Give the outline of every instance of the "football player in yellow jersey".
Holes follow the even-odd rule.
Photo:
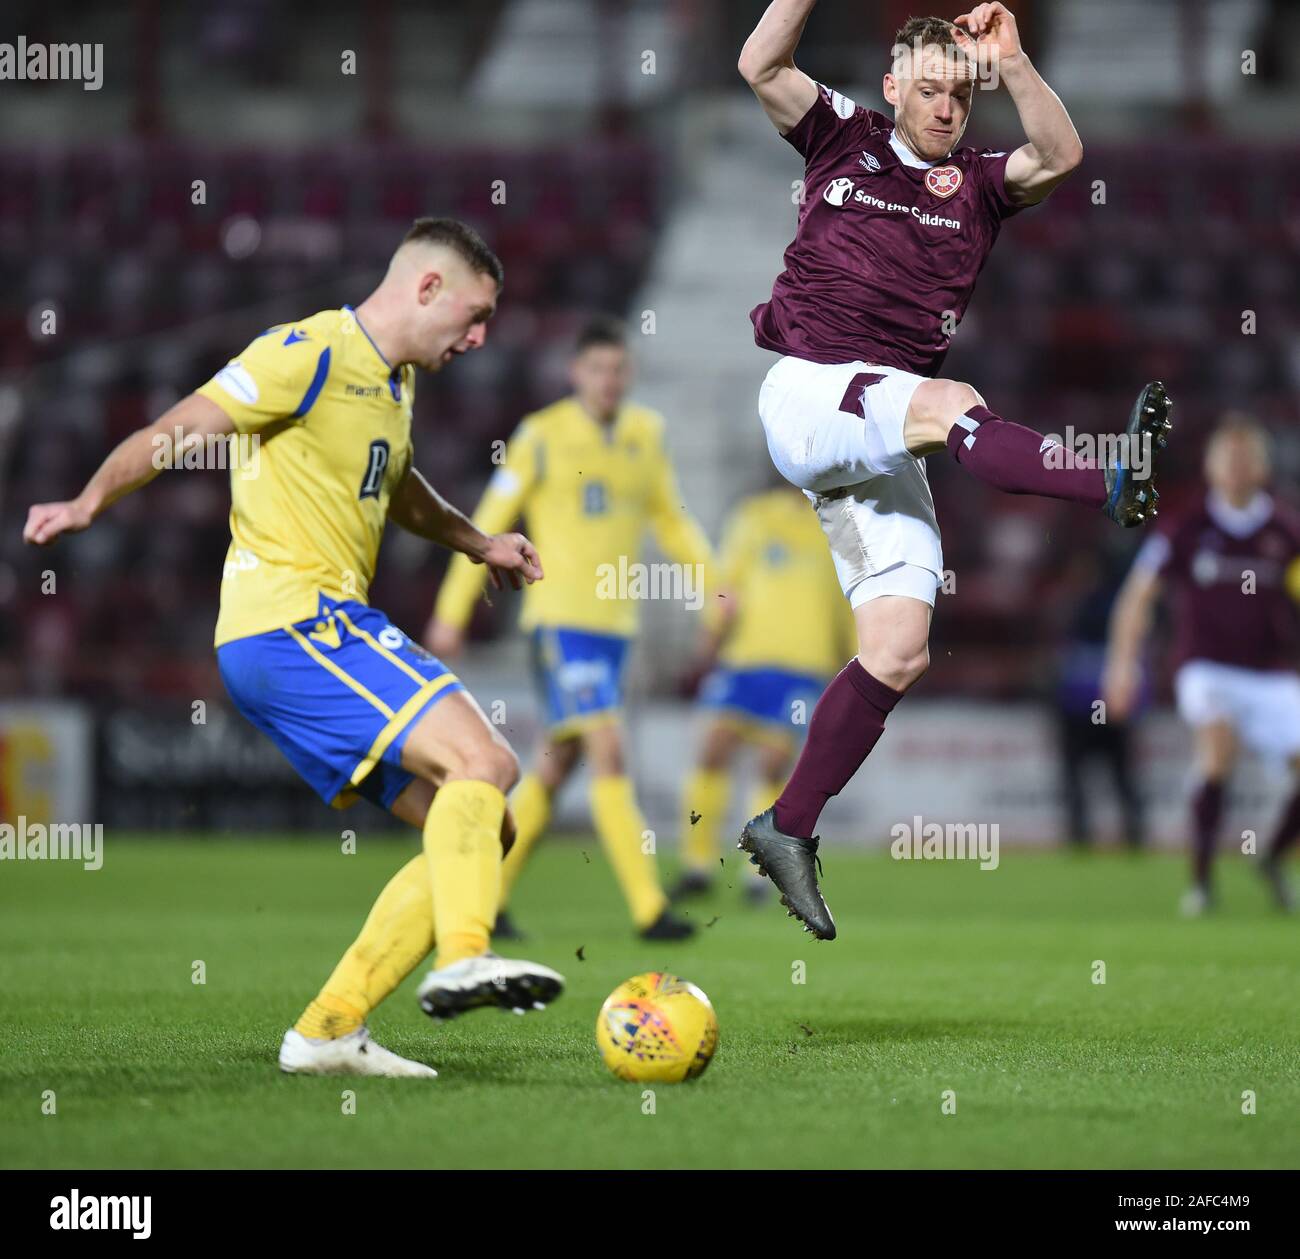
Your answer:
[[[514,932],[504,905],[550,814],[551,802],[584,754],[591,770],[590,804],[594,825],[617,878],[637,930],[648,939],[685,939],[693,927],[671,914],[652,854],[644,849],[646,826],[624,763],[622,671],[629,642],[638,625],[637,567],[647,527],[676,568],[681,588],[666,592],[702,608],[711,554],[707,537],[682,504],[659,415],[626,400],[633,365],[621,323],[597,318],[580,335],[570,372],[574,394],[522,420],[475,513],[475,523],[486,532],[509,528],[520,515],[548,558],[547,580],[526,590],[520,626],[532,635],[536,673],[547,729],[532,772],[523,778],[510,800],[519,832],[504,867],[500,933]],[[440,591],[424,641],[437,655],[449,658],[461,648],[466,624],[482,586],[482,574],[456,556]]]
[[[538,581],[543,575],[538,553],[521,533],[486,534],[440,497],[414,467],[410,429],[415,366],[434,371],[483,344],[502,284],[502,265],[474,231],[453,219],[419,219],[404,238],[378,288],[355,309],[328,310],[262,334],[204,386],[115,448],[75,500],[32,506],[23,537],[38,546],[89,526],[113,501],[142,486],[196,443],[257,441],[257,456],[231,468],[231,542],[224,569],[216,642],[220,673],[237,707],[271,738],[323,799],[341,808],[363,797],[422,830],[424,847],[383,889],[356,940],[281,1044],[280,1067],[289,1073],[432,1077],[434,1069],[402,1058],[371,1041],[364,1020],[437,945],[437,963],[418,988],[421,1007],[439,1020],[485,1004],[523,1011],[542,1007],[561,992],[564,979],[549,967],[495,957],[488,948],[498,903],[503,853],[514,833],[505,795],[519,778],[517,757],[452,673],[365,602],[386,521],[462,553],[500,584]]]
[[[856,634],[816,512],[803,492],[780,480],[770,489],[740,501],[725,526],[718,564],[718,598],[709,601],[700,659],[718,663],[701,684],[700,703],[713,714],[704,734],[697,764],[683,791],[681,832],[684,872],[673,893],[676,899],[709,891],[718,866],[720,830],[729,807],[732,768],[743,744],[757,746],[759,775],[747,817],[765,811],[780,793],[789,772],[797,742],[826,683],[856,651]],[[760,902],[771,886],[747,863],[746,898]]]

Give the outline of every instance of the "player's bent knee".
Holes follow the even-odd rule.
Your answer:
[[[903,684],[894,689],[905,690],[917,682],[928,670],[930,663],[930,657],[927,645],[917,651],[900,657],[896,666],[896,674],[903,680]]]
[[[499,739],[486,739],[465,750],[449,768],[447,780],[463,779],[487,782],[504,792],[508,792],[517,784],[520,774],[520,764],[517,756],[508,743]]]
[[[882,649],[878,644],[869,654],[859,653],[858,659],[863,668],[879,681],[897,691],[906,691],[920,679],[929,668],[930,660],[928,644],[914,650]]]
[[[493,744],[487,758],[484,776],[485,780],[491,782],[507,794],[518,782],[520,775],[520,763],[517,755],[509,745],[503,742]]]
[[[928,444],[943,442],[956,419],[975,406],[984,406],[983,397],[971,386],[963,382],[945,379],[925,381],[914,392],[908,413],[907,428],[910,439]]]

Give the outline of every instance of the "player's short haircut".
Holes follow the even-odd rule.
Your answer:
[[[419,243],[443,246],[455,252],[476,273],[491,276],[499,287],[503,284],[504,270],[501,261],[475,230],[461,221],[450,218],[421,217],[416,219],[400,244]]]
[[[950,21],[936,17],[910,17],[897,32],[891,52],[891,72],[898,76],[900,58],[914,50],[936,45],[943,49],[947,58],[963,55],[954,35],[955,26]]]
[[[575,354],[580,354],[591,347],[604,346],[626,349],[628,341],[626,326],[620,319],[607,315],[592,316],[582,328],[575,343]]]

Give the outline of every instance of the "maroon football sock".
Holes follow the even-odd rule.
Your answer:
[[[787,836],[811,838],[827,800],[841,791],[865,760],[883,732],[885,719],[903,695],[867,673],[855,656],[830,683],[814,708],[806,742],[792,775],[774,808],[777,827]]]
[[[1192,810],[1194,827],[1193,872],[1195,883],[1200,886],[1209,887],[1210,870],[1223,811],[1224,791],[1222,782],[1205,781],[1197,789],[1192,798]]]
[[[1285,808],[1265,854],[1267,860],[1272,861],[1278,860],[1300,837],[1300,789],[1293,794]]]
[[[1034,494],[1099,506],[1107,502],[1104,469],[1055,443],[1046,444],[1041,433],[1005,420],[981,406],[974,406],[957,419],[947,436],[947,448],[957,462],[978,478],[1005,492]]]

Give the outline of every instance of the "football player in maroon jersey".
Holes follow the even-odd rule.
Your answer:
[[[1158,381],[1143,388],[1111,453],[1093,463],[992,412],[971,384],[940,377],[944,355],[1004,220],[1047,197],[1082,161],[1082,145],[1066,110],[1023,52],[1013,15],[1000,3],[981,3],[954,21],[914,17],[899,32],[882,91],[893,117],[860,107],[797,68],[792,56],[816,0],[774,0],[743,48],[738,67],[781,135],[804,158],[805,172],[797,230],[769,299],[751,311],[757,345],[779,353],[759,392],[759,411],[773,463],[814,502],[857,624],[859,653],[829,685],[814,711],[803,752],[777,803],[745,825],[739,845],[780,888],[784,905],[819,938],[834,938],[834,921],[817,885],[815,824],[827,800],[844,788],[878,740],[888,714],[927,668],[930,619],[943,570],[942,549],[923,458],[946,451],[970,474],[1007,492],[1045,495],[1092,505],[1125,527],[1141,524],[1155,514],[1152,456],[1166,441],[1171,403]],[[994,69],[1016,107],[1027,141],[1008,153],[960,146],[982,67]]]
[[[1211,865],[1224,807],[1225,789],[1241,747],[1292,766],[1298,786],[1258,859],[1279,907],[1290,910],[1293,901],[1282,870],[1282,855],[1300,834],[1300,610],[1300,518],[1269,495],[1270,465],[1266,433],[1245,416],[1227,416],[1211,437],[1205,454],[1206,495],[1187,510],[1164,522],[1139,552],[1113,611],[1103,692],[1108,720],[1123,720],[1132,709],[1141,683],[1141,652],[1158,598],[1167,593],[1174,613],[1177,706],[1194,735],[1196,776],[1191,799],[1192,885],[1183,902],[1184,913],[1196,916],[1212,906]]]

